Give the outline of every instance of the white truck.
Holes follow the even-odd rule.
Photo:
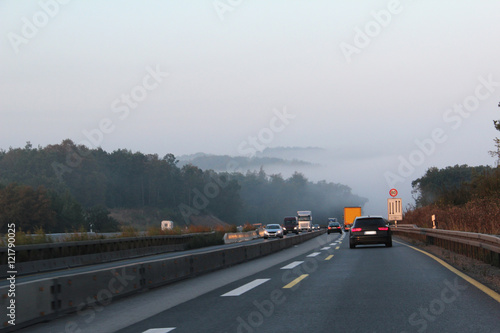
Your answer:
[[[297,211],[298,220],[299,224],[299,228],[303,231],[312,231],[312,212],[310,211]]]

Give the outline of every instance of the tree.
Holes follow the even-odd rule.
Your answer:
[[[81,229],[85,224],[84,215],[84,211],[82,207],[68,191],[62,194],[60,194],[54,191],[50,191],[51,202],[52,208],[56,214],[56,221],[55,232],[61,232],[72,231]]]
[[[35,190],[30,186],[13,183],[0,189],[0,231],[5,232],[9,223],[14,223],[18,229],[31,232],[38,228],[41,228],[47,231],[52,231],[56,222],[55,217],[56,215],[51,206],[51,202],[44,187],[40,187]]]
[[[85,216],[85,222],[93,231],[98,232],[114,232],[119,231],[119,225],[117,220],[110,216],[109,217],[110,212],[106,208],[102,206],[96,206],[91,208],[87,209]]]
[[[412,182],[412,193],[416,195],[416,203],[417,207],[421,207],[435,203],[446,205],[459,205],[464,204],[470,200],[473,193],[470,190],[471,182],[482,175],[491,172],[491,167],[487,166],[483,166],[471,167],[467,165],[457,165],[441,169],[432,167],[427,170],[424,176],[417,179]]]

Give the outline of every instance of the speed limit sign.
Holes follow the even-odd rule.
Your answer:
[[[398,192],[395,188],[391,189],[389,192],[390,196],[395,197],[397,196]]]

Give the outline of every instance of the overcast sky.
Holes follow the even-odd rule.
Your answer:
[[[471,1],[360,1],[224,0],[216,1],[42,0],[38,1],[0,0],[0,72],[1,148],[23,147],[28,140],[35,146],[59,143],[66,138],[93,148],[100,146],[108,152],[121,148],[148,153],[181,155],[202,152],[215,154],[246,155],[266,147],[291,146],[325,148],[327,152],[321,160],[325,172],[306,174],[312,180],[324,179],[349,185],[355,193],[370,198],[364,213],[386,214],[386,201],[390,187],[398,188],[405,205],[411,202],[411,182],[432,166],[443,167],[456,164],[493,165],[495,160],[486,153],[494,148],[493,139],[497,134],[491,120],[500,118],[500,42],[500,4],[499,0]]]

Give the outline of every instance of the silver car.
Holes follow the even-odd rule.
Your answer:
[[[264,239],[270,238],[283,238],[283,231],[282,227],[278,224],[267,224],[264,231]]]

